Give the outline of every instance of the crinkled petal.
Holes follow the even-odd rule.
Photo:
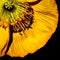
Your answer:
[[[9,40],[9,28],[8,27],[5,29],[1,27],[0,28],[0,56],[3,56],[5,53]]]
[[[23,57],[25,56],[29,53],[33,53],[37,51],[39,49],[44,46],[51,37],[52,35],[55,31],[57,27],[58,19],[58,13],[57,6],[55,0],[41,0],[41,2],[36,5],[32,6],[34,10],[34,23],[32,25],[32,30],[30,27],[27,31],[26,29],[24,34],[23,32],[21,36],[19,33],[13,33],[13,41],[11,45],[7,54],[11,56],[15,56],[18,57],[16,56]],[[26,0],[28,1],[30,0]]]

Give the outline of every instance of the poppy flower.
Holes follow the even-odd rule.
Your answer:
[[[57,5],[55,1],[56,0],[1,0],[0,3],[0,56],[6,55],[5,54],[10,56],[13,57],[23,57],[30,53],[31,54],[32,54],[38,50],[39,49],[43,47],[44,47],[44,46],[51,37],[52,35],[56,30],[58,22],[58,12]]]

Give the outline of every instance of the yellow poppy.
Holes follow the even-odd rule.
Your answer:
[[[6,18],[8,16],[9,17],[8,14],[7,15],[7,16],[5,16],[6,14],[5,12],[5,15],[3,13],[3,16],[0,14],[0,19],[1,17],[4,21],[4,25],[3,22],[0,22],[1,27],[0,28],[0,56],[3,56],[5,53],[7,49],[9,43],[10,37],[11,39],[10,33],[11,35],[10,30],[10,24],[13,25],[13,31],[14,31],[12,36],[13,38],[12,42],[9,48],[9,49],[6,54],[12,57],[23,57],[30,53],[31,54],[32,54],[38,50],[39,49],[43,47],[51,37],[52,35],[55,31],[57,27],[58,21],[58,12],[57,5],[55,1],[56,0],[42,0],[35,4],[33,4],[30,3],[34,2],[33,3],[35,2],[33,1],[37,2],[39,0],[25,0],[27,1],[23,0],[20,0],[22,1],[18,0],[16,1],[21,2],[26,3],[26,4],[27,6],[24,5],[23,7],[26,7],[26,9],[21,8],[20,6],[19,8],[23,9],[20,11],[23,11],[22,13],[23,13],[22,15],[19,15],[15,10],[14,14],[15,13],[14,17],[18,18],[17,15],[20,16],[24,17],[24,15],[24,13],[23,12],[26,12],[25,10],[27,10],[28,6],[29,7],[32,9],[34,9],[27,13],[28,15],[29,13],[29,16],[30,20],[33,16],[33,22],[30,27],[30,22],[32,20],[26,21],[24,22],[27,22],[27,25],[24,25],[27,26],[28,27],[29,26],[28,30],[26,27],[25,28],[26,28],[24,31],[24,27],[25,26],[21,27],[18,28],[22,29],[22,31],[15,27],[15,29],[14,27],[15,25],[14,24],[17,22],[15,21],[11,23],[9,21],[8,19],[11,19],[9,18]],[[9,12],[8,13],[12,11],[9,10],[12,9],[10,5],[8,6],[6,3],[5,7],[8,8]],[[3,5],[2,1],[1,3],[0,1],[1,4],[0,7]],[[4,28],[3,27],[3,26],[8,27],[6,29]],[[4,4],[7,0],[6,1],[2,0],[4,2]],[[1,13],[1,7],[0,9],[0,13]],[[18,6],[16,7],[17,9],[18,7]],[[19,11],[19,9],[16,10]],[[28,5],[27,2],[29,3]],[[31,4],[30,6],[29,4],[30,4]],[[26,13],[25,15],[26,17]],[[13,20],[12,18],[11,20]],[[12,17],[12,14],[11,15]],[[21,25],[21,22],[20,23]]]

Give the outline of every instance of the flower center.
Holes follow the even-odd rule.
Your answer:
[[[3,3],[5,4],[1,5],[4,7],[0,10],[1,12],[1,16],[0,14],[1,20],[2,21],[7,22],[13,27],[12,31],[15,33],[23,31],[29,28],[33,28],[31,26],[33,22],[33,19],[34,15],[33,17],[34,13],[33,9],[27,2],[23,2],[13,1],[15,0],[11,1],[13,0],[9,0]]]
[[[14,9],[14,5],[12,1],[7,1],[6,3],[5,1],[4,8],[4,9],[8,11],[12,11]]]

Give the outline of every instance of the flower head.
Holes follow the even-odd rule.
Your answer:
[[[45,0],[35,0],[37,1],[29,0],[31,1],[27,0],[28,1],[22,0],[8,0],[4,1],[6,0],[1,0],[0,3],[1,3],[0,8],[0,30],[1,34],[0,41],[1,39],[0,49],[1,47],[0,52],[1,52],[0,55],[2,55],[6,54],[12,56],[12,57],[14,56],[18,57],[16,56],[22,57],[26,56],[28,53],[32,53],[36,52],[36,51],[44,46],[50,38],[55,31],[57,26],[58,20],[58,13],[57,6],[55,0],[47,0],[49,1]],[[3,36],[2,34],[6,35],[4,39],[3,40]],[[6,33],[7,31],[7,35]],[[3,48],[2,46],[3,44]],[[6,42],[3,42],[4,41]]]

